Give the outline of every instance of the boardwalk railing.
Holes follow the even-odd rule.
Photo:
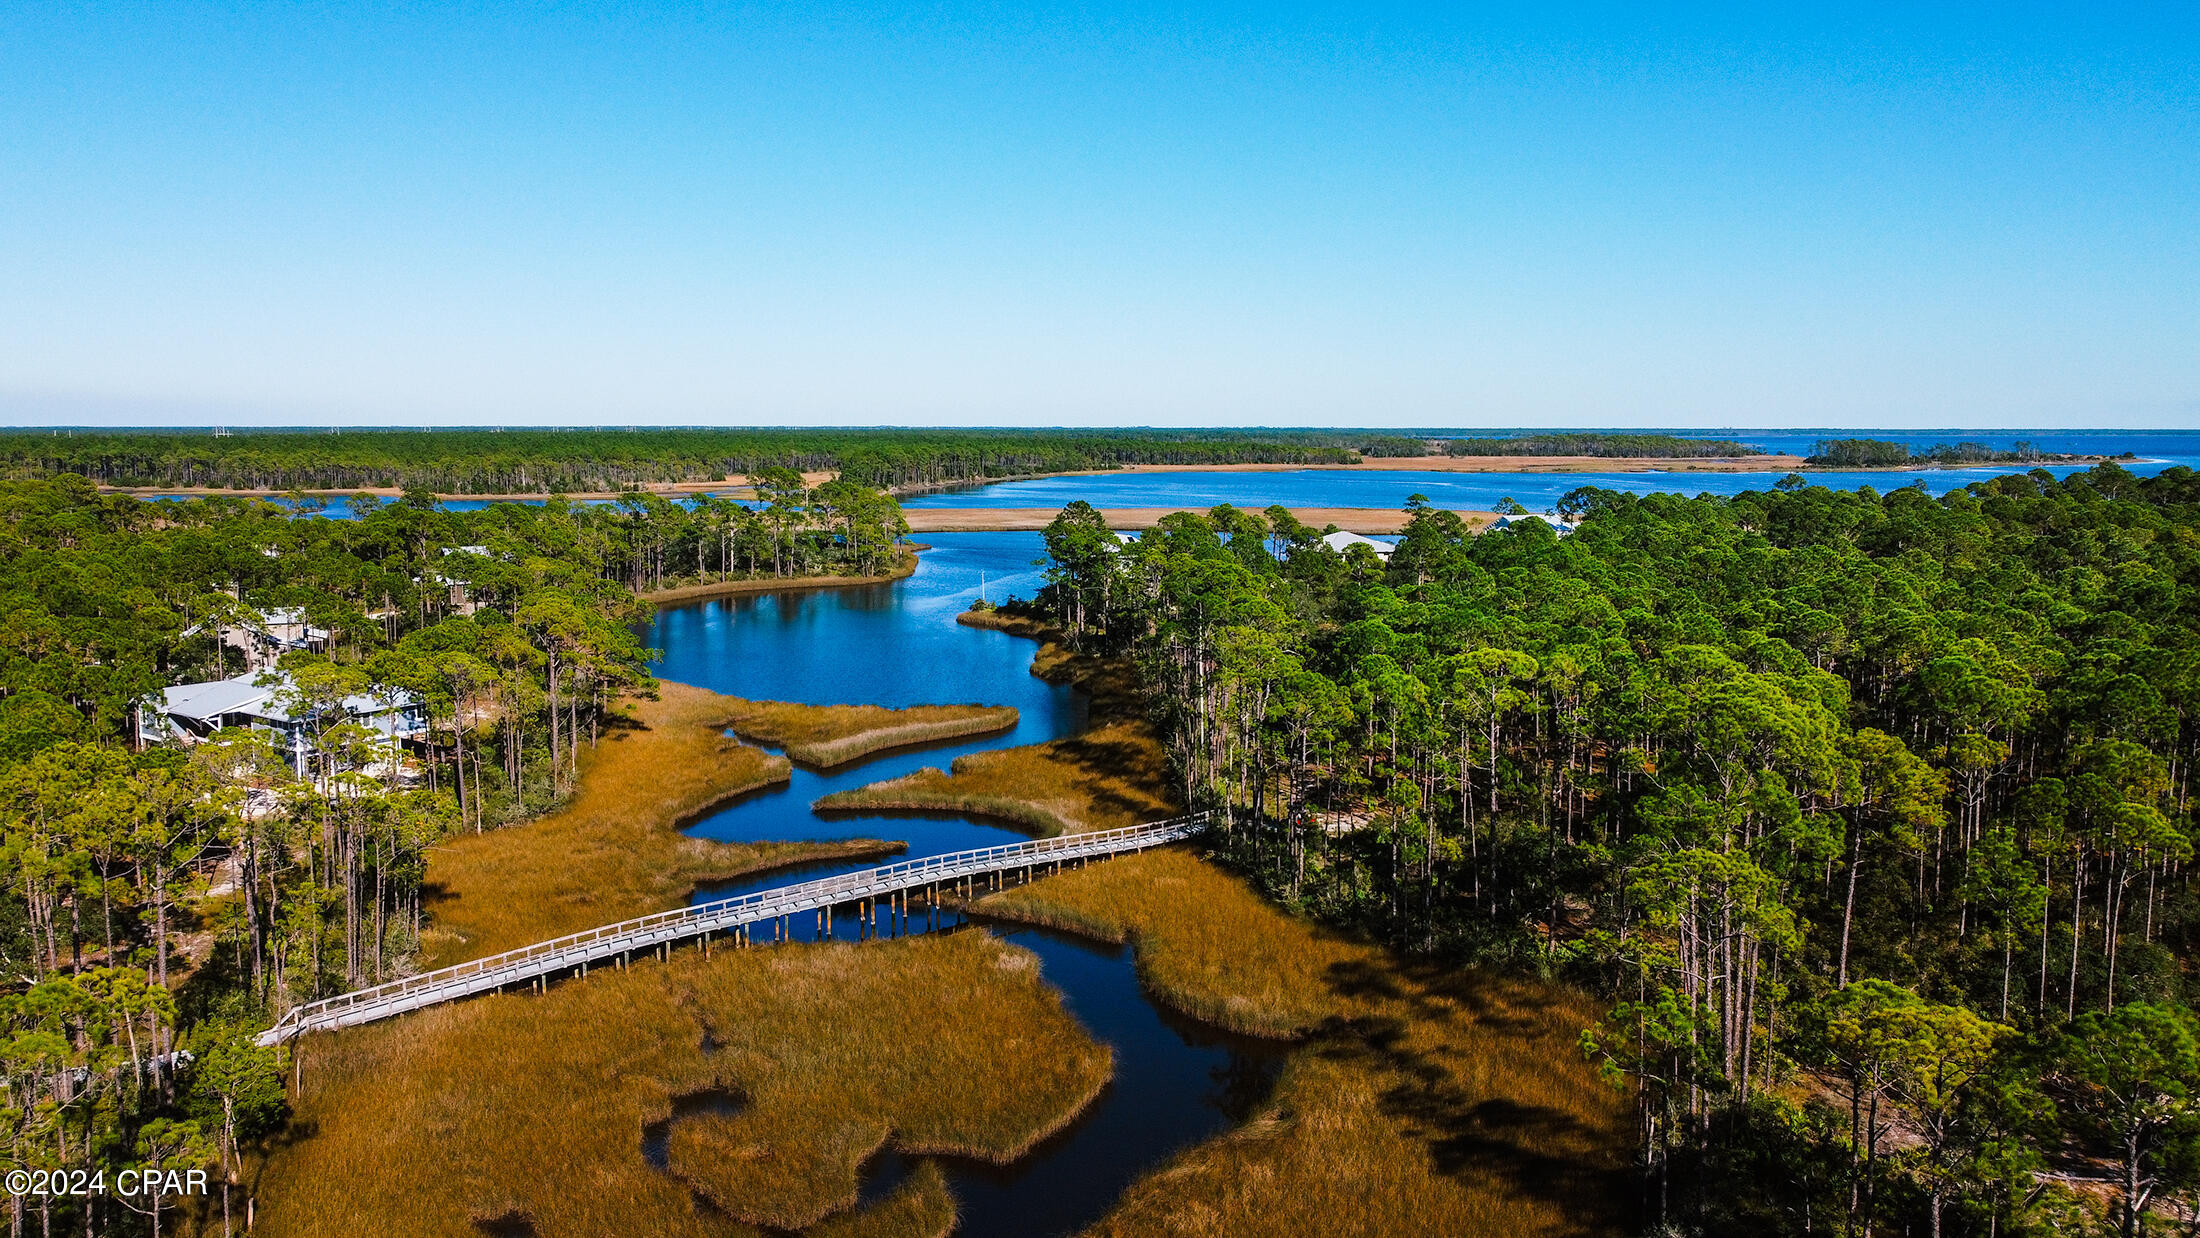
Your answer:
[[[934,890],[973,877],[1140,850],[1190,838],[1207,828],[1206,813],[1154,823],[930,856],[634,918],[295,1007],[256,1040],[269,1047],[308,1031],[357,1025],[572,970],[585,974],[586,966],[705,935],[929,887]]]

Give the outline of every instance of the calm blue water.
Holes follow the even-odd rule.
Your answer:
[[[1014,733],[886,754],[828,772],[797,767],[790,785],[760,792],[699,819],[689,832],[723,840],[871,838],[905,841],[912,857],[1018,841],[1022,833],[945,814],[818,816],[808,807],[818,796],[929,766],[945,767],[959,754],[1074,735],[1087,724],[1083,696],[1029,675],[1033,643],[953,622],[983,588],[990,599],[1029,595],[1040,585],[1038,534],[933,534],[915,575],[893,584],[746,596],[664,609],[644,635],[663,655],[652,667],[659,676],[749,698],[892,705],[968,702],[1015,705],[1022,715]],[[1241,1122],[1268,1093],[1286,1049],[1221,1034],[1171,1016],[1146,999],[1127,950],[1024,927],[963,929],[996,932],[1039,954],[1046,979],[1064,993],[1066,1007],[1115,1054],[1115,1075],[1106,1091],[1077,1121],[1010,1167],[943,1159],[961,1213],[956,1233],[973,1238],[1045,1238],[1078,1230],[1103,1215],[1130,1182],[1168,1155]],[[834,862],[707,887],[694,895],[696,902],[872,865],[865,861]],[[865,1167],[864,1203],[883,1198],[905,1177],[911,1160],[889,1151]],[[669,1123],[646,1132],[643,1152],[662,1168]],[[894,926],[882,912],[882,932],[959,927],[955,916]],[[854,939],[865,931],[851,908],[833,918],[833,936]],[[722,1110],[724,1098],[704,1096],[674,1116]],[[817,937],[815,920],[789,925],[798,941]]]
[[[1781,472],[1722,473],[1460,473],[1438,472],[1347,473],[1306,470],[1268,473],[1136,473],[1005,482],[905,498],[906,507],[1059,507],[1080,498],[1100,507],[1266,505],[1399,508],[1416,492],[1443,508],[1487,511],[1500,499],[1511,498],[1534,510],[1547,510],[1576,487],[1593,486],[1640,494],[1659,492],[1732,494],[1771,487]],[[2132,451],[2142,458],[2124,466],[2145,476],[2175,464],[2200,469],[2200,431],[2132,430],[1858,430],[1799,428],[1778,430],[1616,431],[1670,433],[1692,439],[1727,439],[1772,452],[1808,455],[1822,438],[1865,438],[1901,442],[1920,452],[1942,443],[1977,442],[2005,451],[2021,440],[2050,453],[2111,455]],[[1810,473],[1811,481],[1844,490],[1869,485],[1882,492],[1921,480],[1935,495],[2022,467],[1997,466],[1972,469]],[[1540,431],[1535,426],[1509,429],[1414,431],[1429,437],[1492,437]],[[335,495],[321,513],[336,520],[352,517],[349,498]],[[488,500],[454,499],[441,504],[448,511],[480,510]],[[2060,476],[2075,470],[2064,465],[2050,470]],[[617,500],[572,500],[600,505]],[[149,494],[148,499],[193,497]]]
[[[1412,494],[1424,495],[1440,509],[1487,510],[1508,497],[1533,510],[1550,510],[1568,493],[1583,486],[1640,494],[1664,492],[1725,495],[1770,488],[1785,472],[1520,472],[1350,471],[1311,469],[1269,472],[1137,472],[1013,481],[909,497],[902,502],[908,508],[1057,508],[1080,498],[1098,507],[1209,507],[1223,503],[1258,509],[1276,503],[1297,507],[1402,508]],[[2079,452],[2121,451],[2162,452],[2146,460],[2122,462],[2133,474],[2151,475],[2177,463],[2200,469],[2200,435],[2157,433],[2142,435],[2040,435],[2034,440],[2043,450]],[[1882,492],[1919,482],[1936,495],[2026,467],[1994,466],[1977,468],[1868,471],[1812,471],[1804,474],[1812,483],[1846,491],[1868,486]],[[1808,452],[1816,437],[1759,436],[1768,449]],[[1944,440],[1929,433],[1915,437],[1922,448]],[[2079,470],[2078,466],[2054,466],[2048,470],[2060,477]],[[2008,444],[1988,435],[1984,440],[2004,448]],[[1892,437],[1877,431],[1853,436]]]
[[[984,590],[995,601],[1032,594],[1043,582],[1032,560],[1044,552],[1037,534],[933,534],[913,576],[888,584],[741,596],[663,609],[643,637],[664,655],[651,669],[662,677],[741,697],[820,704],[869,703],[893,706],[970,703],[1015,706],[1020,718],[1013,732],[894,751],[825,772],[797,765],[791,783],[705,816],[689,832],[722,841],[815,840],[870,838],[907,840],[911,857],[995,845],[1025,837],[1013,831],[946,815],[814,814],[808,806],[820,797],[929,767],[948,769],[956,756],[987,749],[1034,744],[1075,734],[1086,726],[1085,699],[1072,689],[1049,684],[1028,673],[1034,644],[1000,632],[966,627],[953,621]],[[702,901],[867,866],[876,860],[837,862],[706,887],[695,894]]]

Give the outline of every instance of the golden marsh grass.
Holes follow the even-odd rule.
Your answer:
[[[890,748],[1007,731],[1014,728],[1020,715],[1014,707],[977,705],[921,706],[896,709],[872,705],[819,706],[769,701],[744,701],[726,697],[733,707],[728,724],[745,739],[784,747],[788,756],[810,765],[829,768]]]
[[[943,1238],[954,1229],[957,1218],[957,1205],[945,1178],[935,1162],[925,1160],[888,1197],[870,1208],[836,1215],[804,1231],[805,1238]]]
[[[432,923],[425,935],[426,965],[440,966],[681,904],[700,883],[824,856],[893,853],[899,845],[865,841],[824,844],[728,844],[683,836],[678,825],[735,796],[787,780],[791,766],[785,758],[739,744],[722,734],[738,701],[697,688],[665,681],[658,699],[635,702],[631,726],[614,728],[584,758],[577,791],[563,807],[532,822],[480,835],[464,835],[432,850],[427,875]]]
[[[1072,683],[1089,693],[1091,727],[1076,736],[1042,744],[980,752],[955,759],[949,772],[927,767],[905,776],[822,797],[814,806],[823,810],[952,811],[1011,824],[1042,836],[1110,829],[1164,818],[1182,811],[1167,755],[1140,703],[1136,673],[1129,665],[1075,653],[1053,639],[1051,630],[1027,619],[974,610],[958,617],[969,626],[992,628],[1042,641],[1031,672],[1052,682]]]
[[[675,952],[670,963],[646,962],[555,986],[544,996],[492,996],[308,1040],[297,1122],[258,1174],[259,1231],[277,1238],[359,1238],[360,1234],[477,1235],[479,1220],[524,1217],[541,1236],[722,1235],[815,1225],[837,1238],[935,1238],[953,1212],[943,1182],[922,1170],[887,1200],[853,1213],[859,1165],[882,1145],[1007,1161],[1068,1121],[1106,1084],[1111,1058],[1064,1010],[1029,953],[982,932],[968,932],[883,942]],[[698,1113],[672,1122],[663,1171],[643,1158],[644,1129],[673,1115],[675,1098],[716,1089],[738,1098],[730,1113]]]
[[[1224,1235],[1599,1235],[1620,1232],[1628,1196],[1629,1104],[1580,1059],[1575,1037],[1599,1013],[1588,999],[1547,984],[1407,962],[1290,917],[1233,876],[1180,850],[1162,850],[1074,870],[982,900],[979,911],[1135,943],[1141,977],[1159,1000],[1205,1021],[1258,1034],[1307,1033],[1307,1044],[1286,1068],[1267,1111],[1236,1132],[1187,1151],[1131,1188],[1113,1212],[1089,1232],[1093,1238],[1207,1238]]]
[[[1171,848],[1072,870],[982,899],[975,908],[986,915],[1045,925],[1116,943],[1136,938],[1140,980],[1159,1000],[1196,1019],[1242,1034],[1278,1038],[1301,1036],[1341,1010],[1333,979],[1340,968],[1365,964],[1375,953],[1368,947],[1287,917],[1249,887],[1181,849]]]
[[[1144,724],[1121,723],[1092,729],[1074,737],[1031,746],[982,752],[956,758],[950,772],[928,767],[898,778],[822,797],[814,805],[821,810],[929,810],[958,812],[1019,826],[1042,836],[1110,829],[1165,818],[1180,811],[1167,777],[1165,757]]]

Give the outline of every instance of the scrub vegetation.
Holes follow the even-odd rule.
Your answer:
[[[1111,1058],[1064,1010],[1028,952],[979,931],[871,943],[695,950],[554,986],[544,995],[496,995],[308,1041],[297,1123],[261,1166],[259,1232],[274,1238],[355,1238],[359,1234],[478,1235],[477,1221],[525,1219],[540,1236],[753,1234],[759,1225],[844,1238],[932,1238],[953,1208],[937,1173],[919,1168],[896,1194],[854,1213],[859,1167],[882,1146],[1007,1162],[1071,1119],[1105,1086]],[[644,1157],[645,1130],[659,1127],[664,1169]],[[717,1105],[681,1104],[681,1099],[722,1096]]]
[[[788,780],[788,760],[729,739],[722,733],[752,703],[665,681],[657,699],[632,702],[585,761],[578,789],[562,808],[532,822],[477,836],[463,834],[431,852],[426,880],[432,920],[424,935],[431,965],[442,966],[681,904],[697,885],[781,865],[839,856],[892,854],[900,844],[863,840],[829,843],[726,843],[684,836],[677,827],[731,798]]]
[[[821,706],[727,698],[731,709],[727,724],[745,739],[783,747],[789,757],[812,766],[833,767],[891,748],[1013,730],[1019,719],[1018,710],[1007,706],[949,705],[893,708],[871,705]]]
[[[1162,1002],[1202,1021],[1249,1034],[1308,1038],[1286,1068],[1267,1110],[1235,1132],[1188,1151],[1132,1187],[1120,1205],[1088,1234],[1112,1236],[1490,1234],[1547,1235],[1617,1232],[1627,1215],[1629,1106],[1575,1050],[1581,1023],[1596,1016],[1596,1003],[1548,984],[1410,963],[1287,914],[1235,876],[1180,849],[1166,849],[1073,870],[981,900],[980,913],[1135,943],[1140,979]]]

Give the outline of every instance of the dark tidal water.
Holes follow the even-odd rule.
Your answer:
[[[744,841],[866,837],[905,841],[913,857],[1021,840],[1022,833],[949,814],[819,815],[808,808],[816,797],[928,766],[946,767],[956,755],[1074,735],[1087,724],[1083,696],[1029,675],[1032,642],[954,623],[982,586],[994,601],[1037,589],[1038,534],[934,534],[914,576],[888,585],[745,596],[665,609],[644,636],[661,654],[655,674],[734,695],[815,703],[944,704],[972,702],[1016,705],[1022,716],[1013,733],[892,752],[826,773],[797,765],[792,782],[723,807],[689,827],[697,836]],[[1041,1238],[1073,1232],[1102,1216],[1134,1178],[1173,1153],[1241,1123],[1266,1097],[1286,1053],[1282,1046],[1222,1034],[1172,1015],[1148,999],[1137,981],[1130,951],[1039,929],[919,918],[889,931],[992,931],[1039,955],[1044,975],[1091,1034],[1115,1051],[1115,1078],[1078,1120],[1009,1167],[939,1157],[961,1210],[956,1233],[971,1238]],[[698,890],[697,902],[867,866],[877,860],[807,866]],[[738,1102],[713,1092],[683,1099],[671,1120],[644,1132],[643,1154],[662,1169],[671,1124],[685,1117],[724,1111]],[[915,1161],[888,1150],[865,1166],[862,1201],[880,1200],[902,1181]],[[833,935],[853,939],[864,931],[851,910],[833,921]],[[815,921],[791,925],[800,941],[817,937]]]

